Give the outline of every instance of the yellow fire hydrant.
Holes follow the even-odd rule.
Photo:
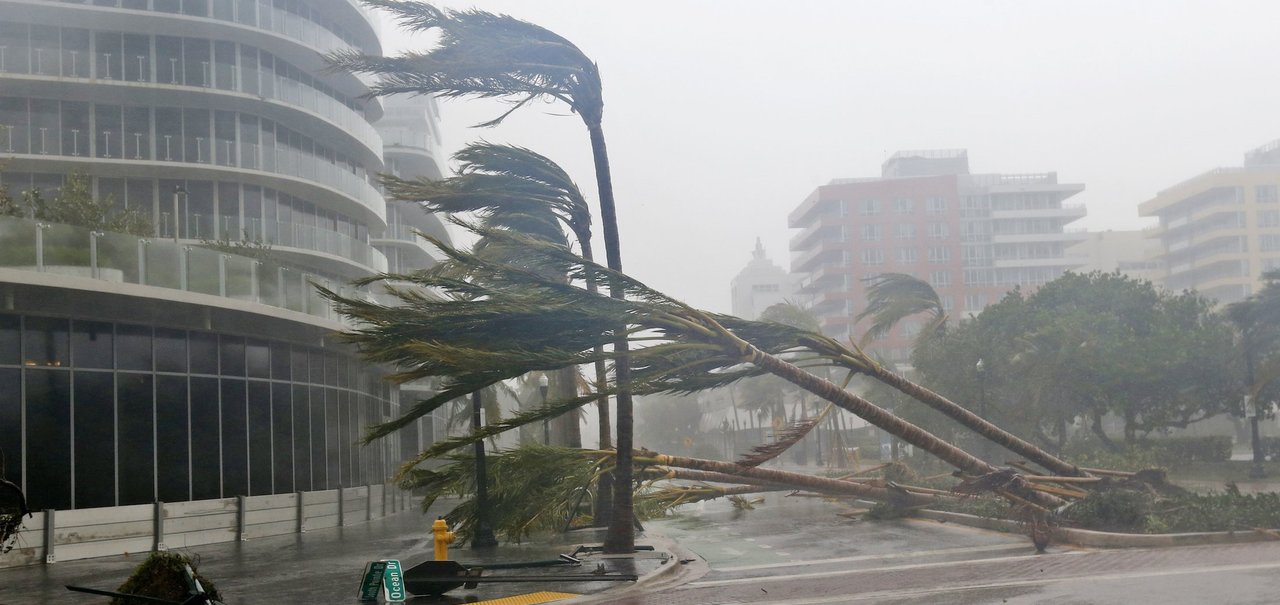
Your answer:
[[[443,561],[448,560],[448,545],[454,541],[455,537],[454,532],[450,531],[446,521],[440,517],[433,522],[432,529],[434,537],[434,553],[436,561]]]

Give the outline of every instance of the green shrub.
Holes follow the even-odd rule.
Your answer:
[[[1191,494],[1161,502],[1151,510],[1147,530],[1152,530],[1157,527],[1168,532],[1237,531],[1247,531],[1257,528],[1280,529],[1280,493],[1275,492],[1248,494],[1241,494],[1234,484],[1228,484],[1226,491],[1203,494]]]
[[[1232,446],[1232,438],[1228,436],[1209,436],[1195,437],[1183,436],[1165,438],[1143,442],[1142,446],[1154,451],[1157,458],[1167,465],[1178,464],[1190,462],[1222,462],[1230,459]]]
[[[1132,532],[1144,528],[1153,499],[1149,493],[1122,489],[1095,492],[1067,508],[1063,515],[1063,519],[1091,529]]]
[[[1262,446],[1266,454],[1267,460],[1280,460],[1280,437],[1262,437],[1260,445]]]

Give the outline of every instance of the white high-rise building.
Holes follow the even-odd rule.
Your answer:
[[[143,236],[97,232],[15,216],[0,217],[0,437],[5,477],[24,488],[32,509],[76,509],[336,490],[339,486],[379,488],[406,455],[420,450],[430,427],[417,425],[367,448],[356,444],[366,426],[399,415],[400,389],[332,336],[344,325],[312,286],[321,285],[353,295],[365,294],[347,285],[351,279],[433,263],[423,244],[405,241],[409,226],[447,237],[438,220],[411,207],[389,209],[375,181],[389,167],[408,175],[439,176],[437,120],[431,100],[406,101],[405,109],[385,110],[360,77],[326,70],[321,55],[344,47],[378,55],[382,47],[369,16],[352,0],[0,0],[0,183],[14,198],[35,190],[52,200],[72,172],[84,173],[96,198],[142,213],[154,228]],[[332,526],[340,516],[308,520],[308,527]],[[395,117],[381,135],[373,123]]]

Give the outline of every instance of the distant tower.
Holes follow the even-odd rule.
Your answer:
[[[765,308],[793,297],[795,292],[794,280],[791,275],[768,259],[760,239],[758,237],[750,261],[731,282],[732,300],[732,314],[745,319],[756,319]]]

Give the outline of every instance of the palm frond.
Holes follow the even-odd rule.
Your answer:
[[[508,540],[518,542],[532,535],[560,530],[572,509],[579,491],[592,483],[600,471],[600,461],[574,451],[534,444],[529,444],[485,457],[488,480],[488,515],[494,531]],[[442,496],[456,496],[464,499],[444,516],[461,536],[471,536],[476,528],[477,510],[474,498],[475,460],[474,456],[454,455],[447,457],[447,465],[434,469],[414,469],[400,480],[402,489],[419,491],[425,495],[422,504],[424,511]]]
[[[922,313],[929,314],[930,319],[927,325],[921,332],[921,336],[939,331],[945,326],[946,314],[937,293],[927,282],[906,274],[898,273],[885,273],[863,280],[869,283],[867,290],[867,307],[855,317],[855,323],[869,317],[873,320],[863,337],[863,343],[881,338],[903,319]]]
[[[791,423],[777,438],[774,442],[758,445],[740,459],[738,463],[745,466],[758,466],[777,457],[804,438],[828,416],[834,406],[830,404],[815,417]]]
[[[406,53],[397,57],[367,56],[355,51],[337,51],[326,56],[332,69],[380,76],[370,94],[377,96],[393,94],[432,94],[443,97],[505,98],[519,106],[541,97],[549,97],[566,103],[585,120],[598,121],[603,108],[598,69],[578,48],[566,39],[542,27],[508,16],[477,10],[442,10],[425,3],[397,0],[365,0],[365,5],[387,10],[402,27],[411,32],[438,32],[438,45],[426,52]],[[500,123],[510,111],[481,125],[488,126]]]

